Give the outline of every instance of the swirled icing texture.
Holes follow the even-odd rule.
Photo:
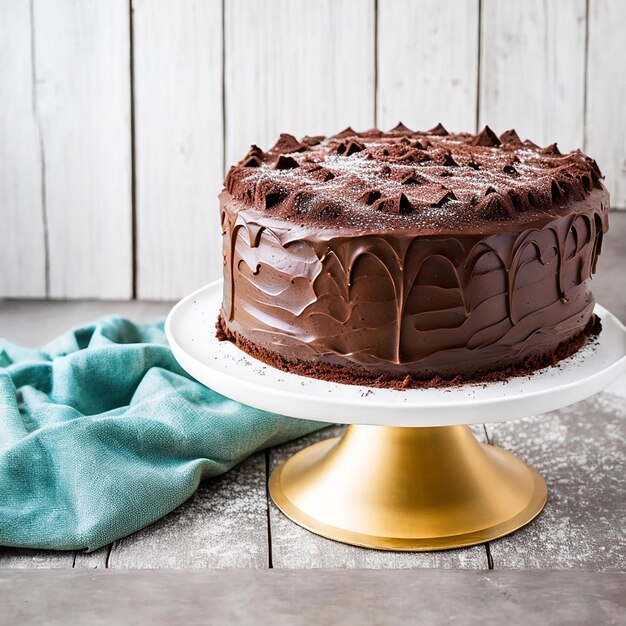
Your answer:
[[[577,163],[570,167],[569,181],[588,175],[588,182],[559,183],[559,194],[548,196],[543,171],[534,178],[524,167],[525,205],[496,203],[496,209],[469,200],[463,182],[452,175],[454,200],[430,202],[441,206],[419,209],[416,195],[410,196],[411,210],[355,207],[357,193],[345,180],[342,184],[342,210],[333,219],[326,209],[328,197],[303,176],[290,193],[308,192],[307,210],[291,215],[288,194],[268,208],[246,201],[232,185],[220,195],[224,238],[224,297],[220,324],[227,337],[255,347],[255,353],[278,356],[287,364],[296,362],[350,368],[365,376],[425,380],[435,377],[467,379],[520,364],[530,355],[548,355],[584,330],[591,319],[594,301],[587,282],[593,273],[607,224],[608,197],[595,164],[578,152],[566,156]],[[456,135],[467,145],[502,152],[487,130],[477,136]],[[345,160],[371,145],[360,136],[341,143]],[[498,188],[485,196],[510,197],[510,189],[519,190],[519,183]],[[420,143],[434,146],[439,135],[423,135]],[[336,137],[317,143],[329,153]],[[521,143],[506,159],[530,150]],[[350,145],[357,140],[366,147],[353,153]],[[387,144],[376,134],[375,150]],[[340,175],[320,183],[322,190]],[[266,179],[256,174],[255,189]],[[285,171],[294,170],[299,167],[288,161]],[[493,186],[499,173],[484,183]],[[461,152],[450,151],[456,163]],[[493,164],[505,157],[489,156]],[[425,191],[421,201],[432,197]],[[467,148],[472,160],[478,156]]]

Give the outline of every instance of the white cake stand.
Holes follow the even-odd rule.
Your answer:
[[[573,356],[552,367],[502,383],[472,384],[446,389],[410,389],[401,391],[337,384],[279,371],[245,354],[229,342],[216,340],[215,325],[222,298],[222,281],[217,281],[187,296],[172,309],[164,327],[174,356],[188,373],[217,392],[247,405],[292,417],[350,424],[342,438],[328,440],[303,449],[274,471],[270,479],[270,494],[281,510],[295,522],[321,535],[347,543],[381,549],[418,551],[452,548],[476,544],[508,534],[531,521],[543,508],[547,495],[546,485],[538,473],[511,454],[499,448],[477,442],[466,424],[506,421],[567,406],[596,393],[626,371],[626,328],[610,313],[598,304],[595,311],[602,321],[602,333]]]

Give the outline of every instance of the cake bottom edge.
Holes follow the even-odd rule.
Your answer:
[[[517,376],[528,376],[540,369],[556,365],[582,348],[590,337],[598,336],[602,329],[600,318],[593,313],[584,330],[563,342],[550,352],[541,354],[535,353],[527,355],[521,362],[501,368],[475,372],[470,376],[457,375],[453,378],[445,378],[438,375],[421,377],[414,374],[399,375],[389,374],[375,374],[367,371],[356,364],[340,365],[321,362],[285,358],[277,353],[262,347],[236,333],[229,330],[221,314],[216,323],[216,337],[221,341],[229,341],[247,354],[270,366],[282,371],[335,383],[401,390],[411,388],[433,388],[454,387],[466,384],[476,384],[494,382],[503,382]]]

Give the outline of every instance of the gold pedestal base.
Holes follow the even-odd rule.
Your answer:
[[[384,550],[423,551],[455,548],[477,544],[511,533],[531,521],[543,509],[547,495],[546,485],[540,475],[509,452],[477,441],[467,426],[410,428],[352,425],[341,438],[320,442],[297,453],[274,471],[269,482],[270,493],[277,506],[293,521],[315,533],[345,543]]]

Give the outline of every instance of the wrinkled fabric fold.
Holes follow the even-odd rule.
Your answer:
[[[167,346],[162,323],[139,325],[118,317],[109,317],[66,333],[40,349],[26,348],[0,339],[0,545],[32,548],[94,550],[153,523],[192,496],[201,480],[222,474],[256,451],[295,438],[325,426],[319,423],[293,419],[248,407],[222,396],[189,377],[176,362]]]

